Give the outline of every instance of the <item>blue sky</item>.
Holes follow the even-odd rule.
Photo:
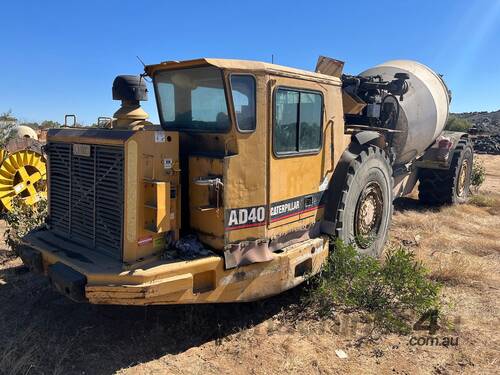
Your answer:
[[[137,54],[147,63],[203,57],[235,58],[270,61],[273,54],[276,63],[310,70],[314,69],[317,57],[322,54],[346,61],[345,72],[358,73],[371,66],[394,58],[414,59],[428,65],[443,75],[453,94],[452,111],[500,110],[500,0],[368,1],[227,1],[186,1],[182,2],[110,0],[92,1],[2,1],[0,8],[0,72],[2,79],[0,94],[0,113],[11,108],[15,116],[28,121],[54,120],[62,122],[65,113],[76,113],[80,121],[87,124],[95,122],[98,116],[113,114],[118,104],[111,100],[111,86],[115,75],[141,73],[142,67],[136,58]],[[158,118],[152,95],[145,107],[155,122]]]

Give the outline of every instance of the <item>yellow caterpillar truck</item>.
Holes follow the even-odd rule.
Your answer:
[[[317,273],[327,258],[329,237],[334,236],[355,244],[360,251],[377,257],[382,251],[391,219],[393,198],[409,193],[420,179],[420,198],[426,202],[439,204],[463,201],[468,193],[473,153],[465,134],[443,133],[451,95],[440,77],[423,65],[410,61],[391,61],[355,76],[341,75],[342,63],[322,56],[314,72],[260,62],[216,59],[201,59],[179,62],[171,61],[145,67],[145,74],[152,79],[161,125],[151,125],[139,102],[148,98],[143,76],[118,76],[113,85],[113,98],[123,101],[108,129],[50,129],[47,146],[49,215],[46,226],[27,235],[19,248],[23,261],[34,271],[43,273],[58,290],[74,300],[100,304],[121,304],[140,305],[249,301],[277,294],[302,283],[306,275]]]

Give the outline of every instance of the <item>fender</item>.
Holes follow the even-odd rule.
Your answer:
[[[423,155],[415,161],[414,166],[423,169],[435,169],[448,170],[450,166],[455,151],[460,142],[469,138],[467,133],[444,130],[436,139],[432,145],[430,145]],[[445,148],[441,148],[439,140],[445,138],[449,143]]]
[[[356,138],[353,135],[353,142],[350,143],[348,147],[343,153],[335,169],[326,192],[326,199],[325,203],[324,216],[320,226],[321,232],[330,235],[335,235],[335,230],[336,214],[339,203],[339,199],[344,186],[344,182],[350,163],[360,154],[364,147],[364,143],[358,143]],[[366,132],[369,133],[377,133],[375,132]],[[376,138],[371,138],[372,140]]]
[[[371,144],[378,145],[376,146],[381,147],[380,142],[384,140],[384,136],[380,133],[376,131],[372,131],[368,130],[367,131],[363,131],[356,133],[352,136],[352,140],[360,145]],[[377,140],[377,143],[372,141]]]
[[[328,188],[326,192],[326,199],[325,203],[324,216],[321,222],[321,232],[330,235],[335,235],[335,230],[336,214],[342,190],[344,189],[344,182],[350,162],[355,159],[368,144],[376,145],[381,148],[385,145],[385,137],[381,133],[374,131],[362,131],[352,135],[351,142],[348,147],[343,153],[335,169]]]

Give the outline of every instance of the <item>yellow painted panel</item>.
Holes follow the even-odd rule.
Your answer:
[[[274,104],[273,100],[276,90],[281,87],[308,90],[319,92],[323,95],[323,103],[329,103],[331,89],[339,90],[336,87],[317,83],[281,77],[276,77],[273,87],[269,94],[269,100],[271,104],[269,111],[271,120],[269,128],[269,146],[271,150],[269,164],[269,204],[280,202],[313,194],[318,193],[321,185],[332,166],[331,143],[332,137],[325,134],[325,130],[331,130],[327,120],[332,116],[329,106],[324,105],[322,124],[322,146],[318,153],[310,154],[297,154],[289,156],[276,156],[273,151],[273,128]],[[274,236],[299,229],[305,225],[316,220],[309,220],[305,223],[303,218],[311,218],[311,212],[304,215],[300,212],[292,212],[289,217],[277,218],[269,222],[270,236]]]
[[[135,132],[126,144],[125,207],[124,260],[130,264],[152,257],[158,257],[163,250],[165,242],[165,233],[172,229],[177,239],[180,222],[175,220],[176,216],[175,210],[181,205],[176,203],[180,198],[180,174],[178,153],[179,149],[179,134],[174,132],[166,132],[157,126],[147,130]],[[172,189],[175,190],[175,198],[170,198]]]
[[[158,233],[167,232],[170,228],[170,205],[171,201],[170,196],[170,182],[145,180],[144,185],[144,228],[149,231]]]
[[[126,149],[126,219],[125,234],[128,242],[133,242],[137,241],[137,215],[138,197],[137,193],[138,175],[137,165],[138,151],[138,145],[136,141],[132,140],[128,142]]]
[[[224,174],[223,167],[224,159],[213,158],[198,156],[191,156],[189,159],[189,180],[190,184],[189,189],[190,223],[191,227],[200,232],[199,236],[201,240],[209,245],[217,248],[221,248],[223,244],[224,228],[224,205],[223,194],[226,193],[222,190],[217,191],[215,187],[204,185],[199,185],[194,182],[201,178],[217,178],[224,179]]]

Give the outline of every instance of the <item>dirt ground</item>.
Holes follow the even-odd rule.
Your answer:
[[[388,246],[402,244],[414,250],[420,259],[431,269],[432,277],[444,283],[443,297],[447,304],[446,313],[449,323],[443,325],[434,336],[438,341],[430,340],[428,331],[418,330],[407,336],[394,335],[367,336],[371,325],[359,321],[354,314],[338,313],[337,318],[330,321],[301,320],[293,323],[285,317],[304,292],[300,287],[279,296],[255,303],[223,305],[157,307],[141,308],[81,305],[70,301],[50,289],[43,278],[28,273],[3,245],[0,252],[0,372],[16,374],[124,374],[205,373],[260,374],[289,373],[338,374],[350,373],[377,374],[491,374],[500,372],[500,290],[500,156],[479,156],[485,163],[488,175],[479,198],[471,204],[432,210],[421,207],[415,199],[407,198],[397,202]],[[340,358],[335,350],[343,350],[348,358]],[[450,339],[453,345],[439,345]]]

